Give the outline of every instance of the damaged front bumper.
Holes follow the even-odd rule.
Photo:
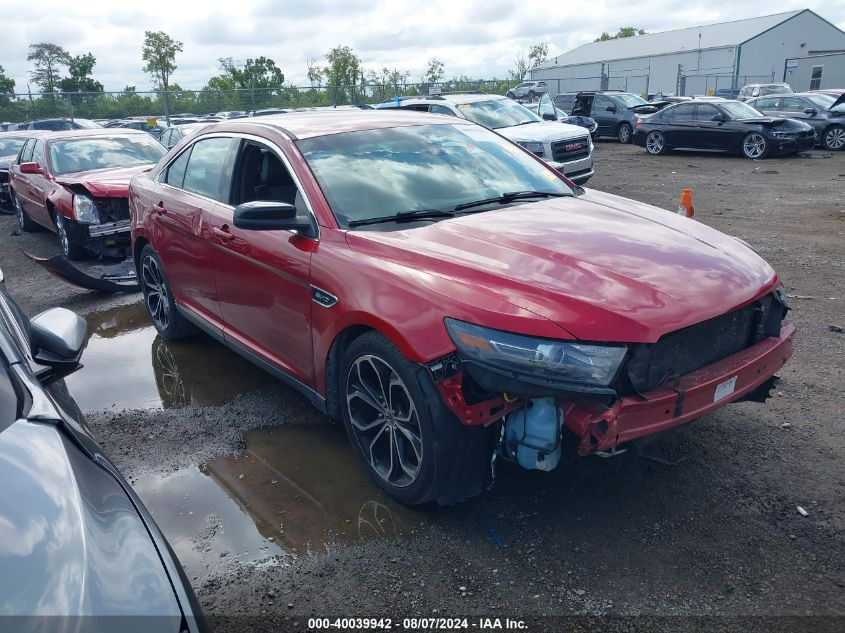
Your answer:
[[[665,431],[701,417],[731,403],[747,397],[770,380],[792,355],[792,343],[796,330],[794,325],[786,324],[778,337],[769,337],[750,347],[644,394],[621,397],[610,406],[605,406],[593,399],[576,400],[559,398],[556,403],[563,412],[565,426],[579,438],[578,451],[581,455],[609,451],[633,440]]]

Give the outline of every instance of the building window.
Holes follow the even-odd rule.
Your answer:
[[[820,89],[821,81],[822,78],[823,66],[819,65],[820,66],[812,66],[811,69],[810,90],[816,90]]]

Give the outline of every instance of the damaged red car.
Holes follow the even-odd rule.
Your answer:
[[[129,247],[128,187],[132,177],[154,166],[167,151],[162,145],[144,132],[106,129],[82,129],[61,132],[34,134],[26,141],[9,170],[9,193],[22,231],[31,231],[40,226],[57,233],[63,254],[70,259],[81,259],[88,254],[123,258]]]
[[[163,338],[181,338],[201,329],[303,392],[321,411],[343,420],[358,460],[382,489],[403,503],[454,503],[480,493],[495,455],[534,469],[551,470],[564,454],[612,453],[641,438],[684,424],[737,400],[765,400],[775,374],[791,355],[795,326],[783,322],[789,306],[774,270],[746,243],[679,215],[624,198],[579,188],[524,149],[482,126],[428,114],[343,111],[290,114],[216,124],[175,146],[153,171],[135,177],[130,188],[133,252],[149,314]]]

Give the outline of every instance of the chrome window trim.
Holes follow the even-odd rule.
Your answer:
[[[293,180],[308,209],[317,231],[317,236],[309,239],[320,240],[320,228],[310,200],[305,192],[301,181],[284,153],[278,145],[272,141],[253,134],[236,132],[210,132],[194,138],[190,143],[162,167],[155,179],[159,185],[200,198],[233,210],[234,206],[185,189],[179,188],[162,181],[162,177],[173,163],[186,151],[192,148],[197,142],[211,138],[235,138],[249,140],[266,146],[272,150],[282,162]]]

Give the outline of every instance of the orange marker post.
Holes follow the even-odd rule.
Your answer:
[[[692,197],[692,189],[688,188],[683,188],[678,208],[678,214],[683,215],[688,218],[694,218],[694,210]]]

